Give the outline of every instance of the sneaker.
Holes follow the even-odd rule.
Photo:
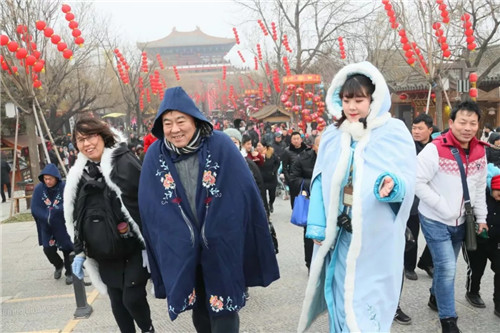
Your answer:
[[[465,295],[466,300],[473,306],[479,308],[485,308],[485,304],[481,297],[480,297],[479,293],[473,293],[467,292]]]
[[[418,277],[416,273],[412,270],[413,271],[407,270],[405,268],[405,275],[407,279],[412,280],[418,280]]]
[[[412,321],[412,319],[402,311],[400,307],[398,305],[398,308],[394,317],[394,321],[402,325],[410,325]]]
[[[66,285],[70,285],[73,284],[73,279],[72,275],[67,275],[66,278],[66,282],[65,280]]]
[[[56,268],[54,272],[54,279],[56,279],[56,280],[61,278],[62,274],[63,267],[59,268]]]
[[[437,312],[438,312],[438,308],[437,303],[435,296],[431,294],[428,302],[428,306],[433,310]]]
[[[457,317],[450,317],[452,318],[448,318],[440,319],[441,324],[443,333],[459,333],[461,332],[458,327],[457,324]]]

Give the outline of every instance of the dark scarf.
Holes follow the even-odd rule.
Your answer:
[[[178,148],[170,142],[164,137],[164,142],[167,148],[171,152],[171,156],[175,162],[179,161],[198,151],[204,138],[209,137],[212,133],[212,127],[207,123],[203,122],[197,124],[197,127],[191,139],[188,144],[184,147]]]

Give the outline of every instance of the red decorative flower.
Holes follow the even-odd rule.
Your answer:
[[[176,204],[180,204],[182,200],[180,197],[175,197],[177,198],[172,199],[172,202]]]
[[[209,204],[212,200],[214,198],[210,197],[207,197],[204,202],[205,204]]]

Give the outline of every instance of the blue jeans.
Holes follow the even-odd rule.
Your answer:
[[[438,307],[440,319],[453,317],[457,317],[455,309],[454,282],[455,278],[457,257],[465,237],[465,224],[458,226],[449,226],[437,221],[431,220],[420,214],[419,213],[422,230],[433,259],[434,265],[434,274],[432,286],[430,292],[435,295]]]

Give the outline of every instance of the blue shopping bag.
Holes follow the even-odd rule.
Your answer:
[[[307,225],[307,220],[309,205],[309,201],[308,194],[306,195],[303,194],[303,189],[304,181],[302,181],[299,194],[295,198],[294,202],[294,206],[291,217],[291,223],[295,225],[303,227]]]

